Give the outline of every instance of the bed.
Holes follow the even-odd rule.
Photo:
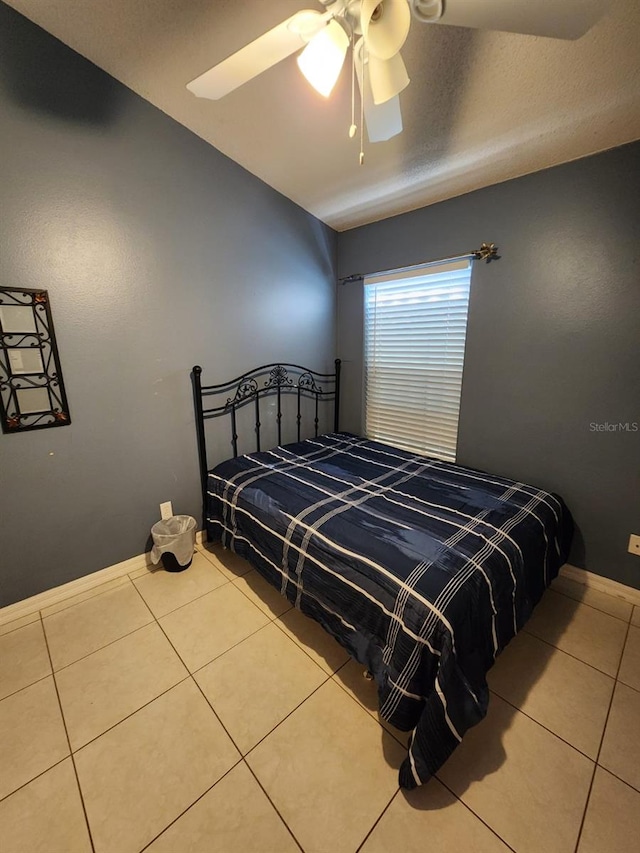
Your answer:
[[[410,789],[427,781],[445,762],[469,728],[486,716],[489,694],[485,676],[504,647],[520,629],[567,557],[572,531],[571,517],[559,496],[522,483],[404,451],[338,430],[337,415],[331,433],[318,432],[317,400],[331,399],[325,386],[314,380],[316,397],[315,431],[311,438],[301,439],[299,418],[296,441],[238,456],[235,427],[231,428],[234,457],[202,472],[206,535],[244,557],[297,608],[320,623],[376,679],[380,716],[401,730],[411,732],[407,757],[400,768],[399,785]],[[228,397],[227,410],[253,399],[254,386],[245,382],[245,397]],[[271,386],[257,382],[258,398]],[[302,393],[293,379],[288,393],[298,394]],[[332,394],[339,394],[339,365]]]

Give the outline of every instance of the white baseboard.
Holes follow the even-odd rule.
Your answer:
[[[25,617],[58,603],[68,598],[85,593],[96,587],[139,570],[153,566],[149,551],[114,565],[45,591],[13,604],[0,608],[0,625]],[[202,548],[206,542],[206,532],[197,530],[196,537],[196,546]]]
[[[60,602],[70,597],[79,595],[108,582],[153,565],[148,552],[38,594],[0,609],[0,625],[23,618]],[[606,593],[640,607],[640,591],[607,578],[570,565],[566,564],[559,570],[561,575],[588,587]],[[198,531],[196,535],[196,547],[202,549],[206,542],[206,532]]]
[[[132,572],[152,565],[149,553],[145,553],[61,585],[45,591],[0,609],[0,625],[28,615],[60,602],[67,598],[84,593],[107,582],[129,574]]]
[[[640,590],[627,586],[608,578],[565,563],[560,570],[559,574],[562,576],[584,585],[588,588],[593,589],[623,600],[633,605],[640,606]]]

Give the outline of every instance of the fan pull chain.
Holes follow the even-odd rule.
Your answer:
[[[364,163],[364,103],[365,81],[365,52],[366,46],[363,42],[361,50],[361,61],[362,65],[361,70],[361,77],[362,81],[360,103],[360,144],[359,163],[361,167]]]
[[[351,33],[351,59],[352,57],[351,66],[351,124],[349,128],[349,138],[354,138],[357,131],[357,127],[355,123],[355,78],[356,74],[355,65],[354,38],[353,30]]]

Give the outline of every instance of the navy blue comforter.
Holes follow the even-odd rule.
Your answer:
[[[400,729],[412,732],[408,756],[400,769],[400,785],[410,789],[428,780],[451,754],[467,730],[485,716],[488,703],[486,676],[496,657],[527,620],[533,608],[567,556],[572,530],[571,517],[560,498],[535,487],[407,452],[347,434],[338,433],[225,461],[208,474],[207,534],[211,541],[219,540],[245,558],[298,608],[321,623],[376,678],[381,716]]]

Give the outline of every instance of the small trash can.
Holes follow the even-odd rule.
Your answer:
[[[151,556],[154,563],[162,562],[165,570],[172,572],[183,571],[191,565],[195,547],[196,527],[196,521],[193,517],[186,515],[175,515],[157,522],[151,527],[151,533],[154,545],[151,552]]]

